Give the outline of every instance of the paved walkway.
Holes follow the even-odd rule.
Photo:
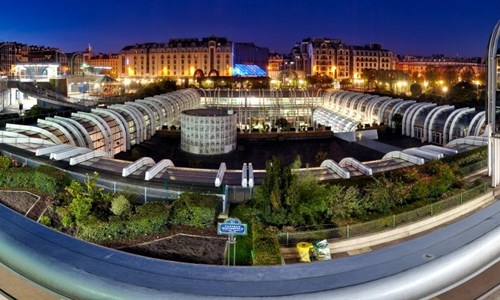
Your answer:
[[[57,297],[49,292],[38,286],[36,286],[27,282],[18,275],[13,273],[12,271],[2,264],[0,264],[0,300],[23,299],[51,300],[60,299],[60,297]]]

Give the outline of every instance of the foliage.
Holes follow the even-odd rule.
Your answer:
[[[355,216],[362,213],[363,209],[362,204],[360,201],[361,197],[359,189],[355,186],[345,187],[338,185],[333,185],[329,187],[328,200],[329,205],[327,215],[329,219],[329,223],[337,223]]]
[[[160,80],[162,81],[151,83],[149,84],[140,88],[136,93],[136,97],[141,98],[151,97],[169,92],[175,91],[176,89],[176,84],[174,81],[170,80]]]
[[[451,187],[456,180],[455,176],[456,170],[440,161],[434,160],[424,165],[423,171],[431,178],[429,185],[429,193],[428,197],[432,198],[436,198],[447,192]]]
[[[325,185],[318,182],[316,178],[311,174],[302,174],[296,177],[296,183],[297,203],[291,207],[291,213],[293,217],[293,220],[290,225],[297,226],[302,226],[312,224],[318,224],[322,223],[328,210],[329,206],[328,199],[329,191]]]
[[[275,233],[269,229],[265,228],[258,222],[254,222],[252,225],[253,230],[252,231],[253,253],[254,254],[253,261],[253,265],[277,265],[281,264],[282,259],[279,244],[275,236]]]
[[[287,129],[291,126],[290,125],[286,118],[280,117],[282,118],[277,119],[275,124],[277,128]]]
[[[34,169],[38,172],[43,173],[50,177],[54,178],[55,182],[56,190],[59,191],[63,190],[66,186],[70,184],[70,179],[67,174],[67,173],[62,170],[56,168],[48,165],[40,165],[35,168]]]
[[[419,97],[422,93],[422,88],[419,84],[415,83],[414,83],[410,85],[410,91],[413,97]]]
[[[410,191],[409,187],[397,178],[390,179],[384,176],[378,178],[374,178],[375,180],[365,188],[364,203],[364,208],[367,212],[371,211],[384,214],[388,213],[397,206],[405,204],[410,196]]]
[[[57,109],[49,108],[43,108],[37,105],[33,105],[30,109],[25,111],[24,113],[25,117],[34,117],[48,114],[49,113],[57,111],[55,110]]]
[[[43,225],[47,226],[51,226],[51,218],[49,216],[45,215],[44,215],[42,216],[41,216],[38,222]]]
[[[306,77],[306,82],[310,85],[331,85],[332,81],[333,83],[333,78],[327,75],[323,74],[317,74],[310,76]]]
[[[18,167],[13,167],[12,160],[6,157],[0,157],[0,182],[0,186],[7,187],[25,189],[34,189],[44,193],[47,193],[53,196],[60,192],[66,183],[68,182],[67,177],[63,172],[51,167],[42,166],[34,168]]]
[[[252,260],[251,253],[253,248],[252,235],[252,224],[255,217],[256,212],[253,208],[246,204],[239,204],[235,206],[231,206],[230,211],[230,216],[238,218],[241,222],[247,224],[247,235],[242,236],[238,236],[237,240],[236,255],[236,265],[252,265]]]
[[[63,225],[66,227],[70,227],[74,225],[80,226],[85,223],[88,223],[91,216],[98,220],[107,220],[109,214],[109,210],[111,195],[103,191],[103,189],[97,186],[98,174],[95,172],[92,178],[88,177],[83,184],[75,180],[71,181],[70,185],[65,188],[69,196],[69,203],[62,209],[57,210],[57,212],[63,220]]]
[[[452,156],[444,157],[441,161],[445,163],[452,164],[457,165],[455,166],[461,167],[485,160],[487,159],[487,150],[488,152],[487,146],[483,146],[469,151],[456,154]]]
[[[110,210],[112,211],[114,215],[120,216],[129,214],[131,210],[131,205],[129,200],[123,195],[118,195],[112,199],[111,202],[111,206]]]
[[[179,198],[174,201],[172,205],[173,211],[171,215],[170,222],[171,225],[184,225],[199,228],[208,228],[213,226],[215,221],[218,206],[218,202],[216,197],[212,195],[207,195],[199,193],[182,193]]]
[[[129,238],[141,235],[147,235],[167,230],[167,222],[170,209],[165,203],[159,202],[149,202],[138,207],[136,213],[131,215],[129,219],[113,219],[109,221],[97,220],[93,220],[93,222],[84,222],[79,228],[78,237],[87,241],[94,242],[101,242],[106,240],[110,240],[122,238]]]
[[[316,153],[315,158],[315,162],[317,166],[320,166],[323,161],[328,159],[329,157],[329,153],[325,151],[320,151]]]
[[[277,157],[273,157],[271,161],[266,162],[266,176],[265,176],[262,184],[256,188],[253,204],[259,213],[259,217],[267,224],[278,226],[290,225],[293,221],[293,216],[290,215],[291,208],[298,202],[297,200],[296,185],[292,182],[296,181],[296,176],[293,175],[290,168],[282,168],[281,163]]]
[[[476,86],[475,86],[469,82],[465,82],[463,81],[458,83],[450,88],[449,97],[453,102],[458,102],[475,101],[476,97],[477,97]]]
[[[329,210],[330,205],[328,196],[329,190],[325,185],[317,181],[313,175],[308,173],[303,173],[299,176],[291,171],[301,165],[299,158],[290,167],[282,167],[280,161],[276,156],[272,160],[266,163],[266,175],[261,185],[256,188],[255,194],[253,200],[253,205],[257,212],[260,219],[267,224],[278,227],[289,226],[302,226],[316,224],[323,221]]]
[[[0,156],[0,172],[6,172],[12,165],[12,159],[8,157],[4,156]]]

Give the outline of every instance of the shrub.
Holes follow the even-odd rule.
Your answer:
[[[175,226],[184,225],[199,228],[208,228],[213,226],[217,214],[218,202],[216,197],[211,195],[206,195],[198,193],[184,193],[172,203],[173,211],[171,215],[170,224]]]
[[[12,165],[12,159],[8,157],[4,156],[0,156],[0,171],[3,172],[7,171]]]
[[[125,223],[121,220],[107,222],[99,221],[90,223],[90,222],[80,225],[77,237],[84,240],[97,243],[102,241],[116,239],[124,237],[125,229]]]
[[[483,146],[469,151],[456,154],[451,156],[445,157],[439,161],[441,161],[445,163],[458,165],[456,166],[461,167],[468,165],[481,161],[487,160],[487,146]]]
[[[265,228],[257,222],[253,222],[252,225],[253,256],[253,265],[278,265],[282,263],[282,258],[280,249],[279,244],[275,236],[271,230]]]
[[[51,218],[49,216],[45,215],[44,215],[42,216],[41,216],[38,222],[43,225],[47,226],[51,226]]]
[[[73,227],[75,225],[74,220],[70,212],[69,211],[67,206],[56,207],[56,212],[60,219],[61,219],[61,223],[64,227],[69,228]]]
[[[129,214],[131,210],[131,205],[128,199],[123,195],[119,195],[112,199],[111,206],[110,210],[112,211],[114,215],[120,216]]]
[[[170,212],[170,207],[166,203],[162,202],[148,202],[138,207],[136,213],[132,215],[127,223],[127,230],[131,236],[135,236],[145,234],[149,234],[157,232],[165,231],[167,228],[167,222],[169,218]]]
[[[31,171],[32,176],[29,176],[33,179],[31,181],[34,188],[41,191],[54,195],[58,193],[59,191],[59,179],[51,175],[40,170],[35,169],[32,173]]]
[[[124,238],[132,238],[141,235],[146,235],[164,231],[167,229],[167,222],[170,209],[165,203],[159,202],[149,202],[138,207],[136,213],[131,216],[128,220],[113,219],[108,222],[100,221],[98,220],[82,223],[79,228],[78,237],[87,241],[99,243],[103,241]]]
[[[34,169],[38,172],[43,173],[50,177],[54,178],[57,191],[63,190],[64,188],[65,187],[69,185],[71,180],[65,172],[59,169],[46,165],[41,165],[37,167]]]

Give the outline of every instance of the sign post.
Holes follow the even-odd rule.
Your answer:
[[[228,240],[226,244],[227,246],[227,251],[228,267],[231,263],[231,246],[233,246],[233,266],[235,265],[236,257],[236,235],[247,235],[247,224],[243,224],[238,218],[227,218],[224,222],[220,223],[220,221],[217,226],[219,235],[228,235]]]

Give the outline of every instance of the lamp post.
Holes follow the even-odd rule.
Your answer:
[[[474,80],[473,82],[476,86],[476,96],[478,100],[480,96],[479,93],[479,89],[480,81],[478,80]]]
[[[444,94],[444,98],[445,100],[447,95],[448,89],[447,85],[446,87],[445,85],[442,89],[442,90]]]

